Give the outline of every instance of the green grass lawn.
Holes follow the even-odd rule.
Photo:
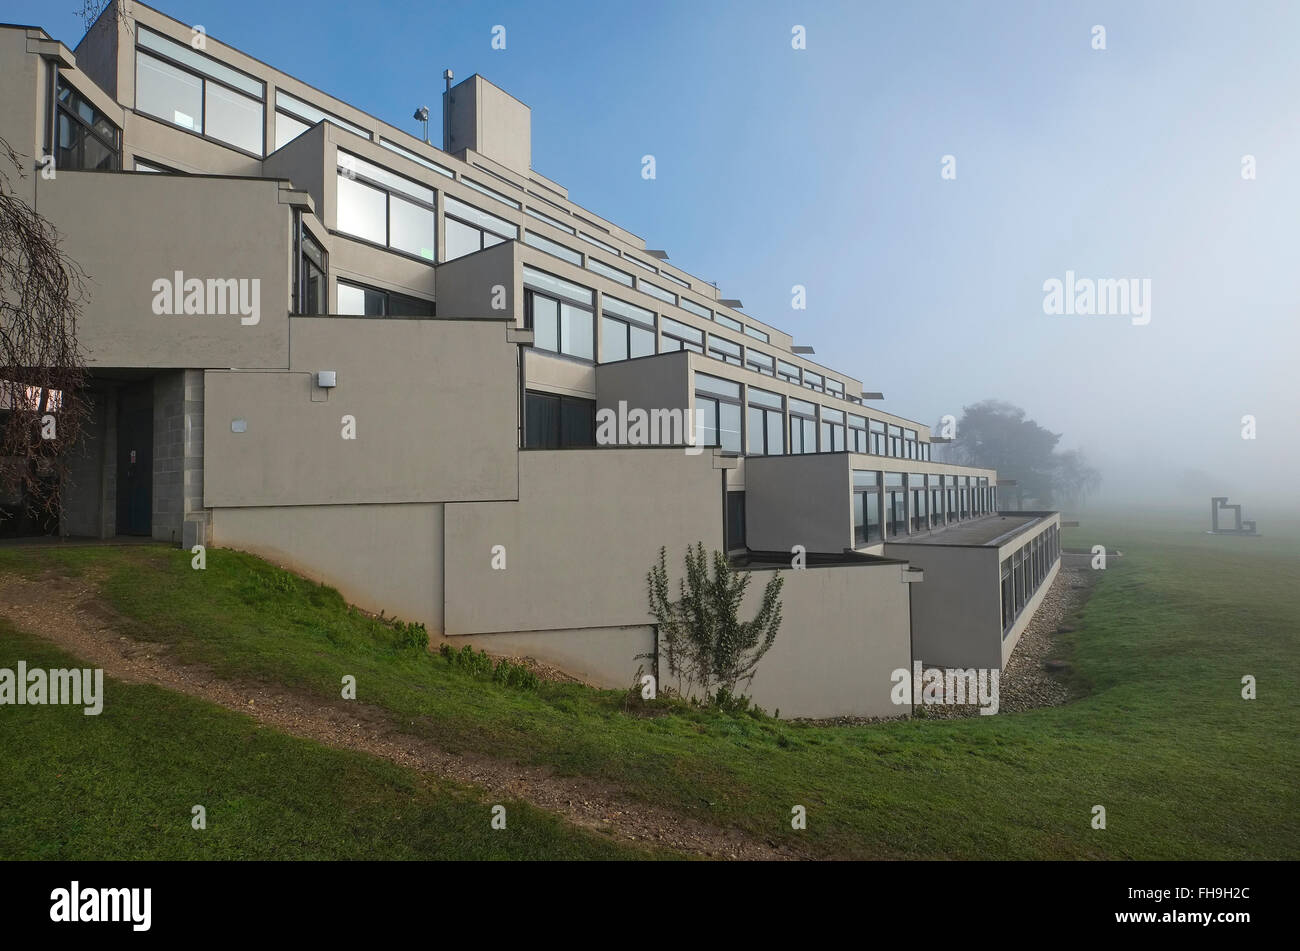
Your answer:
[[[356,676],[359,700],[387,708],[401,728],[455,750],[471,750],[613,782],[635,796],[704,820],[802,844],[816,854],[862,857],[1227,859],[1300,857],[1296,692],[1300,666],[1300,531],[1255,540],[1204,536],[1203,517],[1193,514],[1146,527],[1134,518],[1104,523],[1092,518],[1064,535],[1066,546],[1108,545],[1113,557],[1063,650],[1087,696],[1066,707],[968,720],[919,720],[830,729],[689,710],[651,718],[623,713],[621,693],[551,683],[532,693],[474,680],[433,654],[399,647],[393,631],[348,610],[337,594],[237,552],[209,551],[206,572],[192,571],[188,553],[154,548],[0,551],[0,571],[106,570],[105,595],[132,622],[127,634],[168,644],[175,653],[231,677],[262,679],[337,698],[342,675]],[[792,832],[788,817],[795,803],[808,807],[808,830]],[[1241,700],[1241,677],[1258,678],[1259,699]],[[1107,807],[1107,830],[1090,828],[1094,804]]]
[[[105,681],[106,704],[99,716],[85,716],[79,706],[4,706],[0,715],[0,859],[614,859],[644,856],[524,804],[506,801],[506,829],[490,829],[492,802],[476,798],[472,790],[427,778],[372,757],[333,749],[284,735],[214,705],[160,688]],[[13,669],[19,659],[34,668],[72,667],[75,659],[0,622],[0,667]],[[192,829],[193,805],[206,808],[207,829]]]

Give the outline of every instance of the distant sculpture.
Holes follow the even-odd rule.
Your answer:
[[[1229,505],[1227,497],[1212,497],[1211,504],[1211,527],[1210,534],[1243,535],[1257,536],[1255,520],[1242,520],[1242,506],[1238,504]],[[1232,528],[1220,527],[1219,514],[1221,510],[1231,510],[1234,514],[1234,524]]]

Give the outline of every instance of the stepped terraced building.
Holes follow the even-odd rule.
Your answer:
[[[913,663],[1001,668],[1058,569],[1059,515],[996,510],[996,472],[934,461],[929,427],[873,409],[860,380],[810,361],[787,333],[752,317],[629,231],[571,202],[565,188],[531,170],[529,108],[477,75],[444,92],[442,150],[223,44],[139,3],[106,10],[73,52],[37,27],[0,26],[0,133],[34,169],[12,183],[61,232],[66,252],[87,272],[91,296],[78,327],[90,369],[94,419],[77,457],[59,532],[75,536],[134,535],[249,550],[336,586],[352,601],[497,651],[532,654],[605,686],[626,686],[655,643],[644,580],[662,545],[675,569],[689,543],[725,550],[756,575],[748,596],[756,605],[768,571],[790,569],[795,546],[807,551],[806,569],[785,571],[783,629],[751,686],[755,701],[786,716],[897,715],[890,674]]]

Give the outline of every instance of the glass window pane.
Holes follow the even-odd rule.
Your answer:
[[[594,258],[588,257],[586,265],[589,270],[629,287],[633,286],[633,275],[609,266]]]
[[[702,345],[703,341],[703,331],[678,322],[670,318],[664,317],[661,322],[661,330],[666,333],[670,333],[677,337]]]
[[[718,378],[700,373],[695,373],[695,389],[718,395],[738,399],[740,395],[740,384],[735,382]]]
[[[282,113],[277,113],[275,119],[275,148],[279,149],[309,129],[308,125],[292,117]]]
[[[532,324],[535,335],[535,347],[555,352],[559,352],[559,305],[555,300],[538,295],[532,295]]]
[[[581,266],[582,262],[581,254],[549,239],[543,237],[530,231],[525,231],[524,238],[524,243],[573,264]]]
[[[202,54],[189,46],[140,27],[137,31],[137,41],[140,46],[152,49],[203,74],[217,79],[260,99],[264,97],[264,88],[261,82]]]
[[[445,218],[445,238],[446,246],[443,260],[448,261],[480,250],[481,232],[477,229],[450,218]]]
[[[768,412],[766,416],[767,436],[767,453],[771,455],[783,454],[785,450],[784,443],[784,415],[777,412]]]
[[[611,362],[628,359],[628,326],[622,322],[608,317],[602,317],[601,326],[601,362]]]
[[[276,106],[313,125],[323,120],[334,124],[366,139],[370,139],[371,135],[368,131],[300,100],[277,88],[275,100]]]
[[[629,356],[633,358],[652,355],[655,351],[655,335],[653,331],[634,326],[630,326],[630,352]]]
[[[518,239],[518,227],[512,223],[497,217],[456,199],[450,196],[444,196],[444,209],[447,213],[463,219],[467,222],[488,231],[498,234],[502,237],[511,240]]]
[[[339,231],[383,245],[387,242],[386,214],[387,194],[378,189],[353,180],[340,173],[337,177],[337,227]]]
[[[561,425],[560,446],[567,447],[594,446],[595,412],[595,403],[588,400],[566,398],[560,398]]]
[[[560,440],[560,409],[558,397],[527,392],[525,428],[527,448],[558,448]]]
[[[593,313],[562,302],[560,306],[561,316],[561,344],[560,351],[566,354],[584,359],[591,360],[594,354],[593,339]]]
[[[393,191],[399,192],[428,204],[434,204],[434,189],[415,182],[350,153],[340,150],[338,154],[338,167],[350,173],[362,176]]]
[[[263,103],[227,89],[215,83],[206,83],[205,118],[206,131],[208,135],[260,156],[263,151],[263,138],[264,110]]]
[[[677,299],[676,295],[671,292],[645,280],[639,278],[638,286],[641,291],[651,296],[668,303],[675,303]]]
[[[695,401],[696,407],[696,429],[697,437],[696,444],[702,446],[718,446],[717,413],[718,401],[705,397],[697,396]]]
[[[711,320],[713,316],[713,312],[708,308],[702,306],[682,296],[679,302],[679,306],[686,310],[699,316],[705,319]],[[665,274],[666,277],[670,276]]]
[[[630,304],[612,296],[604,295],[601,300],[603,309],[632,321],[644,324],[653,329],[655,321],[655,315],[653,311]]]
[[[362,288],[340,282],[337,285],[337,294],[338,300],[337,311],[339,315],[364,316],[365,312],[365,294]]]
[[[557,297],[590,306],[593,302],[593,291],[589,289],[546,273],[527,267],[523,267],[523,275],[525,286],[553,294]]]
[[[384,293],[372,289],[350,284],[341,281],[337,283],[338,299],[338,311],[339,315],[362,316],[386,316],[386,299]]]
[[[390,246],[395,249],[405,251],[431,261],[435,260],[436,220],[435,211],[415,204],[394,195],[390,199]]]
[[[449,178],[454,178],[454,174],[446,168],[386,139],[380,138],[381,146],[412,161]]]
[[[202,132],[202,79],[146,54],[137,52],[136,108],[140,111],[196,132]]]
[[[766,431],[764,416],[764,411],[760,408],[750,406],[747,412],[747,436],[748,450],[750,454],[760,455],[764,454],[764,439]]]

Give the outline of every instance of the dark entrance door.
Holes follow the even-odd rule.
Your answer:
[[[117,533],[124,535],[152,535],[152,463],[153,427],[152,382],[142,385],[122,388],[118,396],[117,456]]]

